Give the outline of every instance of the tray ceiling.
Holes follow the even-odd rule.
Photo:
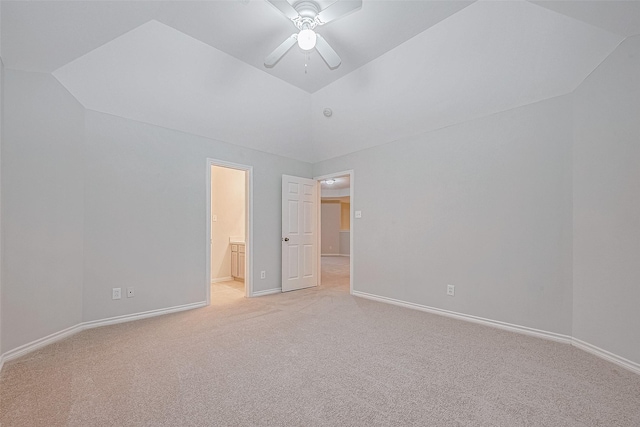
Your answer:
[[[336,70],[329,70],[316,53],[310,55],[308,73],[304,72],[305,55],[295,48],[272,69],[264,68],[263,58],[293,31],[293,27],[277,10],[263,0],[160,2],[136,1],[2,2],[2,57],[6,68],[51,73],[87,108],[163,126],[306,161],[314,162],[570,92],[628,36],[640,34],[640,1],[623,2],[429,1],[364,1],[362,9],[320,28],[323,35],[341,56],[344,63]],[[321,113],[327,106],[335,112],[329,119]]]

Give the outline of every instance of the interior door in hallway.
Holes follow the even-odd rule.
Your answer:
[[[318,281],[317,265],[318,237],[317,198],[318,182],[311,179],[283,175],[282,184],[282,288],[283,292],[316,286]]]

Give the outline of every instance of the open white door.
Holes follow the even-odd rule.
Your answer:
[[[318,249],[317,228],[317,192],[318,184],[315,180],[291,176],[283,175],[282,184],[282,292],[317,286],[317,253]]]

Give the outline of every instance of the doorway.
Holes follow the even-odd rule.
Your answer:
[[[327,286],[344,286],[348,280],[349,292],[353,293],[353,201],[353,171],[346,171],[314,178],[319,182],[319,207],[318,211],[319,219],[319,255],[318,259],[319,271],[319,284]]]
[[[252,262],[251,249],[252,222],[251,207],[252,167],[208,159],[207,166],[207,217],[208,221],[207,228],[207,303],[211,303],[212,294],[216,299],[234,299],[252,296],[251,266]]]

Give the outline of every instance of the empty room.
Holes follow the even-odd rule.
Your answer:
[[[0,426],[640,426],[640,1],[406,0],[0,1]]]

